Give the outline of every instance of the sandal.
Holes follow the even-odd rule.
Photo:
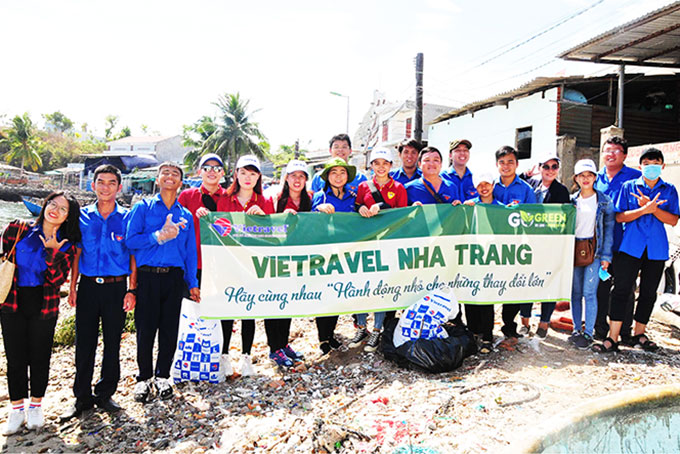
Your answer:
[[[647,336],[643,333],[638,335],[632,336],[630,340],[630,345],[636,348],[640,348],[645,351],[651,352],[655,351],[659,349],[658,345],[654,342]]]
[[[492,352],[493,351],[493,347],[492,343],[487,341],[488,342],[482,342],[479,349],[480,354],[488,354]]]
[[[597,344],[593,345],[592,350],[596,353],[606,353],[617,352],[619,351],[618,347],[618,343],[608,336],[601,344]],[[609,343],[609,347],[606,346],[607,341]]]

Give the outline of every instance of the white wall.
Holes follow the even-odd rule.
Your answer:
[[[475,112],[474,118],[469,114],[453,118],[437,124],[428,126],[429,145],[438,148],[444,156],[448,156],[448,146],[452,140],[466,138],[473,144],[469,166],[472,172],[495,168],[495,151],[503,145],[515,146],[515,136],[517,128],[532,126],[532,159],[520,161],[520,172],[527,169],[543,156],[556,151],[557,87],[546,91],[543,99],[541,92],[509,102],[509,106],[496,106]]]

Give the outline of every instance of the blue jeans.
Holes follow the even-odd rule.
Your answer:
[[[572,318],[574,326],[574,331],[581,331],[582,321],[582,314],[585,312],[585,334],[592,336],[597,315],[597,291],[599,283],[598,271],[600,265],[600,261],[597,257],[592,264],[584,267],[574,267],[573,278],[571,304]],[[585,298],[585,311],[583,310],[583,301]]]
[[[541,302],[541,311],[540,322],[545,323],[549,323],[552,315],[556,306],[556,302]],[[520,316],[523,318],[530,318],[532,310],[533,304],[531,303],[525,303],[520,305]]]
[[[384,319],[385,321],[386,312],[375,312],[374,315],[374,330],[382,330]],[[367,323],[367,319],[368,313],[362,313],[360,314],[356,314],[357,318],[357,324],[360,326],[366,327]]]

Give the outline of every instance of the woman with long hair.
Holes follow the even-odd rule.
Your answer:
[[[233,182],[227,190],[227,196],[220,199],[217,205],[217,211],[224,212],[243,212],[249,215],[265,215],[274,213],[272,200],[262,195],[262,177],[260,163],[257,157],[251,155],[241,156],[237,162]],[[246,376],[254,375],[254,372],[250,355],[255,333],[255,320],[241,320],[242,340],[241,375]],[[228,377],[233,374],[229,356],[229,348],[233,325],[233,320],[222,320],[223,337],[222,364]]]
[[[306,163],[298,160],[291,160],[286,167],[282,190],[278,195],[275,205],[277,213],[297,214],[299,212],[311,212],[312,202],[311,196],[305,187],[309,177]],[[285,367],[292,367],[295,363],[304,359],[303,355],[290,348],[289,339],[291,322],[291,318],[264,319],[264,323],[270,352],[270,357],[277,365]]]
[[[58,315],[60,299],[59,290],[68,277],[76,252],[76,245],[81,239],[79,224],[80,208],[77,201],[61,192],[54,192],[46,197],[39,215],[34,223],[17,219],[9,223],[2,233],[2,251],[16,266],[9,294],[0,307],[0,319],[7,363],[7,378],[11,407],[4,433],[8,435],[19,431],[24,422],[28,429],[39,429],[45,424],[41,404],[47,387],[54,332]],[[25,401],[30,395],[30,401],[25,412]]]

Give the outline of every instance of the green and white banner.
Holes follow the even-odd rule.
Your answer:
[[[557,301],[570,299],[573,264],[575,209],[570,205],[521,205],[511,208],[499,206],[454,206],[442,204],[386,210],[371,219],[352,213],[301,213],[294,215],[249,216],[242,213],[212,213],[200,220],[203,264],[201,313],[205,318],[259,318],[300,317],[380,311],[407,307],[442,284],[450,285],[460,303],[487,304]]]

